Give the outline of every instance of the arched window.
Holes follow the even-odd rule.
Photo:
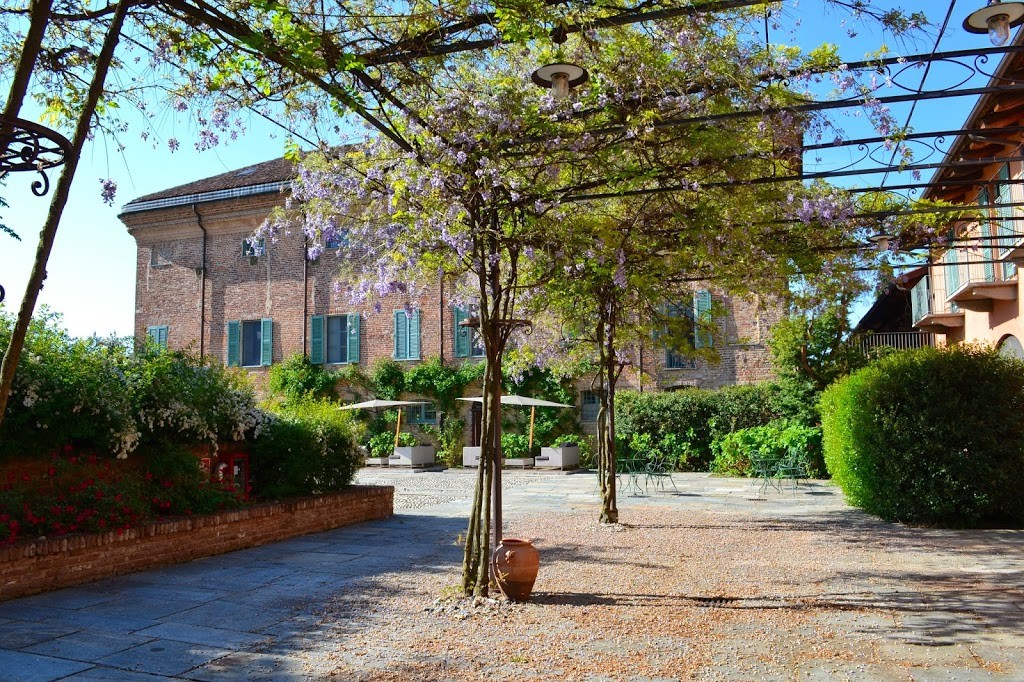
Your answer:
[[[1019,340],[1014,335],[1007,335],[1000,340],[998,347],[999,353],[1004,356],[1020,359],[1024,360],[1024,348]]]

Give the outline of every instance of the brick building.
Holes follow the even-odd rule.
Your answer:
[[[447,363],[480,354],[470,338],[455,333],[463,313],[450,305],[440,281],[422,299],[413,302],[396,295],[381,301],[380,310],[356,309],[334,290],[337,270],[336,253],[329,248],[317,261],[307,261],[302,235],[285,237],[275,244],[250,244],[247,239],[272,208],[281,204],[294,170],[287,161],[277,159],[138,198],[125,206],[120,217],[138,244],[135,329],[137,339],[147,335],[172,348],[191,347],[201,353],[251,371],[259,385],[268,366],[301,352],[313,361],[334,365],[356,362],[368,366],[381,357],[411,362],[437,356]],[[694,292],[693,311],[708,307],[712,299],[726,310],[715,337],[721,361],[715,364],[681,358],[654,343],[642,351],[643,372],[625,377],[624,386],[643,390],[691,387],[714,388],[770,378],[769,358],[764,343],[770,326],[784,313],[780,303],[766,306],[756,299],[724,298],[705,290]],[[584,419],[591,417],[592,395],[582,396]],[[416,309],[411,317],[404,312],[407,302]],[[682,308],[689,314],[689,301]]]

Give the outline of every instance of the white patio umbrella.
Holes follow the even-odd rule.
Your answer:
[[[400,431],[402,419],[402,409],[404,406],[424,404],[427,401],[378,400],[380,399],[373,399],[358,403],[340,406],[338,409],[343,410],[368,409],[398,407],[398,417],[395,436],[395,447],[398,448]]]
[[[504,405],[531,406],[531,413],[529,439],[529,448],[532,448],[536,407],[555,407],[570,408],[575,406],[566,404],[523,396],[515,395],[502,395],[499,402]],[[483,397],[471,397],[469,398],[458,398],[463,401],[483,403]]]

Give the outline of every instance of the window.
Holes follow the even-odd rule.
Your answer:
[[[410,406],[409,408],[407,420],[409,424],[432,425],[437,424],[437,415],[436,406],[431,401],[420,405]]]
[[[1019,340],[1014,335],[1007,335],[998,343],[998,351],[1001,356],[1017,359],[1024,359],[1024,348]]]
[[[230,321],[227,326],[227,348],[228,365],[245,367],[268,366],[272,364],[273,348],[273,323],[271,319],[267,318],[259,320]]]
[[[710,329],[712,301],[710,292],[706,290],[694,291],[692,305],[688,306],[676,304],[668,306],[667,315],[673,318],[685,318],[689,323],[689,333],[691,345],[696,349],[712,347],[713,339]],[[666,369],[691,369],[696,367],[695,360],[666,347]]]
[[[149,326],[147,329],[147,337],[148,341],[162,349],[167,349],[168,326]]]
[[[416,309],[408,313],[404,310],[394,310],[394,360],[420,360],[420,311]]]
[[[325,364],[358,363],[360,352],[360,317],[358,313],[330,316],[313,316],[310,320],[310,363],[315,364]]]
[[[241,253],[242,257],[258,257],[264,255],[265,251],[265,241],[263,238],[255,239],[247,237],[242,240]]]
[[[586,422],[596,422],[600,406],[599,396],[593,391],[586,390],[581,393],[581,421]]]
[[[172,252],[171,248],[165,246],[163,247],[153,247],[151,251],[150,266],[157,268],[166,267],[172,265],[172,260],[171,256]]]
[[[459,308],[453,308],[453,325],[454,349],[456,357],[481,357],[485,355],[483,344],[477,329],[463,325],[464,321],[474,316],[475,312]]]
[[[348,241],[347,234],[338,234],[326,240],[325,244],[325,248],[330,249],[336,249],[342,247],[343,245],[347,245]]]

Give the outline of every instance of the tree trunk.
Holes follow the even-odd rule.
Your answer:
[[[614,313],[610,305],[601,305],[602,317],[598,330],[600,377],[599,439],[598,452],[602,465],[598,470],[601,477],[601,502],[600,523],[615,524],[619,521],[617,505],[615,432],[614,423],[614,388],[617,377],[614,338],[615,329],[613,320],[607,318]]]
[[[25,38],[11,85],[10,92],[3,111],[4,118],[8,119],[17,118],[20,111],[37,58],[42,46],[45,30],[49,22],[52,0],[33,0],[30,5],[30,26]],[[7,132],[0,123],[0,140],[3,134]],[[5,147],[0,149],[0,154],[6,151]]]
[[[478,239],[475,251],[481,264],[479,273],[480,299],[479,334],[484,346],[486,361],[483,385],[483,402],[481,452],[477,481],[463,564],[463,590],[465,595],[488,596],[490,587],[490,557],[501,534],[501,402],[502,355],[507,336],[502,325],[506,311],[508,289],[502,286],[498,266],[488,257],[497,253],[497,244],[493,236],[485,236]],[[489,215],[488,225],[493,231],[495,216]],[[494,541],[492,546],[491,528],[494,527]],[[493,527],[490,520],[492,512],[494,516]]]
[[[47,217],[41,232],[33,267],[12,333],[0,367],[0,428],[2,425],[17,366],[39,294],[46,276],[46,266],[84,144],[89,134],[90,124],[103,89],[106,77],[127,11],[128,4],[124,0],[117,5],[97,60],[96,68],[85,103],[79,115],[70,152],[54,192]]]

